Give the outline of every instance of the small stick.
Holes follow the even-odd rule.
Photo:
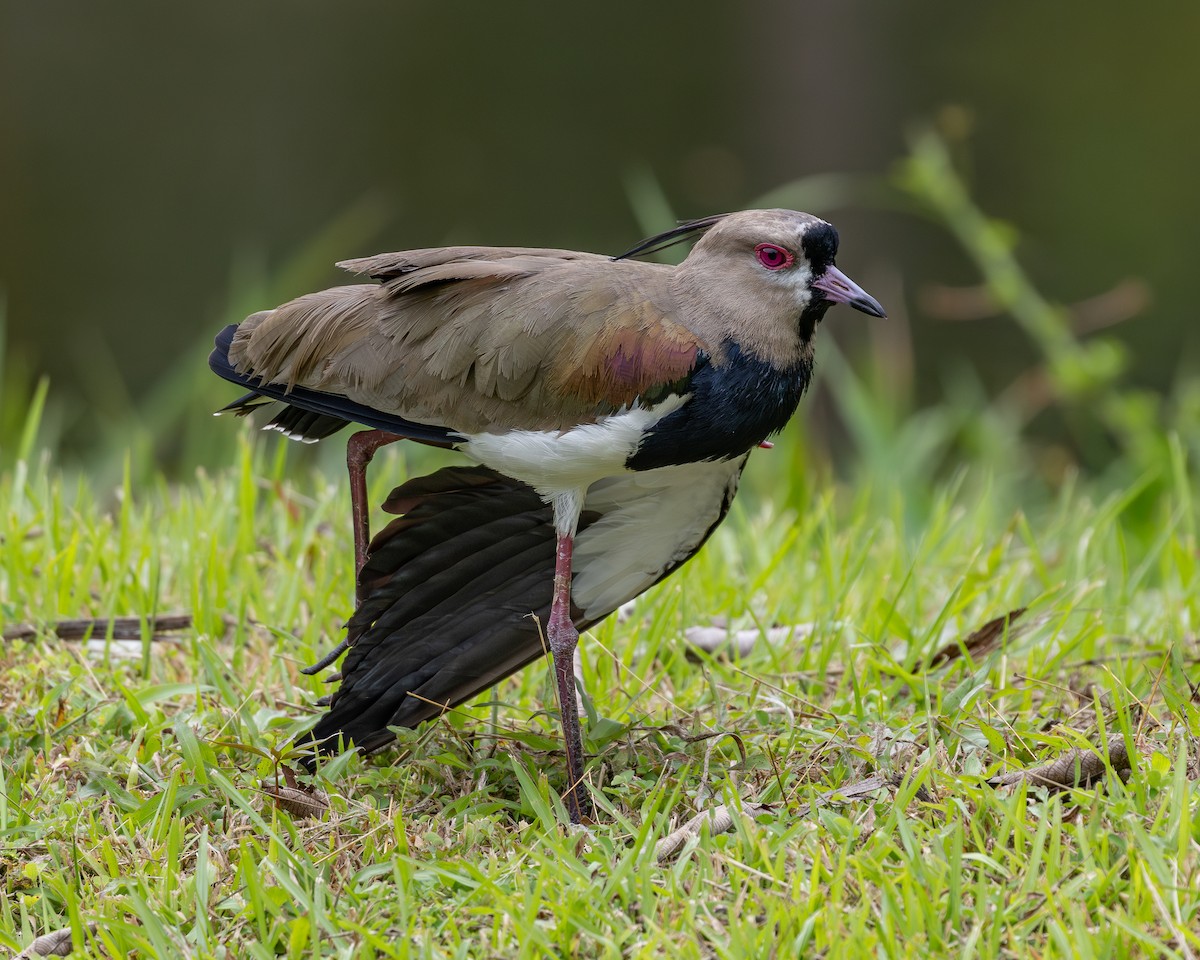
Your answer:
[[[1047,788],[1051,792],[1091,786],[1102,778],[1110,766],[1116,774],[1123,776],[1132,769],[1131,759],[1124,739],[1114,739],[1109,746],[1107,766],[1104,756],[1092,749],[1074,749],[1068,751],[1049,763],[1025,770],[1011,772],[995,776],[985,781],[992,787],[1010,786],[1023,782]]]
[[[19,953],[13,956],[12,960],[33,960],[38,957],[57,956],[67,956],[73,952],[72,932],[70,926],[43,935],[38,937]],[[94,932],[96,926],[93,922],[87,925],[88,932]]]
[[[31,624],[16,624],[3,630],[2,637],[5,641],[33,639],[47,632],[62,640],[72,641],[92,638],[99,639],[108,637],[111,624],[111,638],[115,640],[141,640],[143,623],[149,626],[154,640],[160,639],[160,635],[189,629],[194,624],[191,614],[170,614],[145,618],[135,617],[91,618],[62,620],[42,626]]]

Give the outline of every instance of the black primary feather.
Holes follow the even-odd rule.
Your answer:
[[[450,467],[408,482],[395,490],[384,509],[401,515],[374,538],[368,560],[359,576],[361,604],[348,623],[341,683],[330,699],[330,709],[301,741],[332,753],[351,743],[367,754],[394,740],[390,726],[415,726],[460,703],[544,654],[534,615],[546,623],[551,600],[555,537],[551,510],[530,487],[483,467]],[[579,525],[582,531],[597,518],[585,512]],[[582,629],[589,622],[576,619]]]
[[[546,653],[535,617],[545,626],[550,612],[556,543],[552,511],[531,487],[485,467],[447,467],[399,486],[383,508],[398,516],[374,538],[358,581],[360,605],[348,622],[346,640],[307,673],[329,665],[345,650],[339,689],[329,697],[329,710],[297,744],[331,754],[352,745],[365,753],[375,752],[394,740],[393,727],[414,727],[473,697]],[[725,516],[733,496],[732,487],[715,507],[710,526],[635,591],[634,596],[671,574],[696,553]],[[585,505],[577,531],[581,534],[623,506],[615,503],[598,510]],[[580,632],[605,619],[628,596],[588,617],[573,606],[572,617]],[[304,760],[309,769],[315,764],[315,754]],[[577,563],[575,577],[587,568]]]

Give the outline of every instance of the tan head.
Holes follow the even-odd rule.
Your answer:
[[[806,213],[776,209],[743,211],[699,222],[691,229],[705,231],[671,279],[671,289],[689,326],[712,344],[734,342],[745,351],[773,364],[786,365],[811,352],[815,328],[829,307],[840,302],[873,316],[886,316],[880,304],[834,266],[839,236],[831,224]]]

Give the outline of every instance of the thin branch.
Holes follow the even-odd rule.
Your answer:
[[[43,935],[38,937],[19,953],[13,956],[12,960],[34,960],[34,958],[52,956],[67,956],[72,953],[74,946],[72,939],[72,931],[69,926]],[[92,923],[87,925],[87,929],[91,932],[95,931],[96,925]]]
[[[1027,607],[1020,607],[987,622],[965,638],[949,643],[933,654],[929,661],[929,667],[939,666],[967,654],[976,657],[989,653],[996,648],[1004,637],[1014,638],[1018,632],[1014,625],[1026,612]]]
[[[163,639],[163,635],[191,629],[194,620],[189,613],[145,617],[126,617],[67,619],[44,625],[30,624],[16,624],[5,629],[0,636],[6,641],[32,639],[49,634],[61,640],[72,641],[91,639],[141,640],[143,623],[150,628],[153,640]]]
[[[1123,778],[1131,771],[1132,765],[1128,749],[1123,738],[1111,740],[1107,758],[1092,749],[1072,749],[1047,764],[1021,771],[1013,771],[995,776],[985,781],[992,787],[1010,786],[1024,782],[1046,788],[1052,793],[1069,789],[1089,787],[1099,782],[1110,769]]]

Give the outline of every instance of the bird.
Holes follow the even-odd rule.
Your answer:
[[[367,427],[347,441],[354,532],[357,604],[342,644],[310,670],[324,669],[344,653],[339,686],[316,725],[300,738],[310,770],[317,755],[349,747],[374,753],[395,739],[391,728],[415,726],[455,706],[549,651],[553,665],[568,773],[564,798],[569,821],[579,824],[591,810],[573,669],[579,634],[655,584],[695,554],[728,512],[750,453],[787,425],[812,379],[816,328],[835,303],[883,319],[884,307],[835,265],[840,236],[831,224],[809,213],[763,208],[686,221],[615,256],[556,249],[458,246],[403,251],[341,262],[339,266],[370,281],[310,293],[221,330],[209,360],[213,372],[249,391],[219,412],[248,413],[265,404],[281,404],[266,427],[311,443],[354,423]],[[452,449],[471,462],[408,481],[393,491],[383,509],[398,516],[371,541],[365,482],[366,465],[379,445],[401,439]],[[641,259],[684,241],[693,245],[678,266]]]

